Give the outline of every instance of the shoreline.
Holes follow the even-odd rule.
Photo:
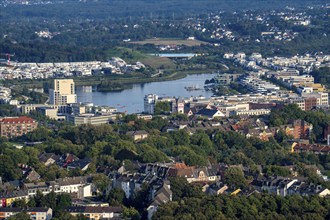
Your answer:
[[[187,77],[188,75],[199,74],[206,74],[211,73],[215,71],[214,69],[208,69],[206,70],[194,70],[180,71],[174,72],[168,75],[159,77],[150,77],[146,78],[136,77],[123,77],[115,75],[111,76],[98,76],[76,77],[67,77],[74,80],[76,86],[99,86],[103,82],[109,82],[123,85],[123,91],[127,87],[129,87],[134,84],[145,83],[159,82],[166,81],[171,81],[181,79]],[[25,87],[29,89],[32,88],[43,88],[45,83],[51,84],[55,78],[50,78],[46,79],[38,79],[10,80],[2,81],[1,85],[8,87],[15,87],[15,89],[22,89]],[[118,89],[122,90],[117,87],[114,89],[103,87],[99,91],[109,92],[114,91],[118,91]]]

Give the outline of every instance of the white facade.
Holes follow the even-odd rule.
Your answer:
[[[54,89],[50,89],[49,92],[49,103],[55,105],[61,105],[77,103],[77,96],[75,93],[75,88],[74,81],[71,79],[62,79],[58,80],[54,80]]]
[[[158,96],[155,94],[149,94],[144,97],[144,112],[150,114],[154,114],[155,106],[156,103],[158,99]]]

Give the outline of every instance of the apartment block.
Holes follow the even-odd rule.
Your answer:
[[[19,136],[21,136],[36,129],[39,123],[35,120],[26,116],[22,116],[20,117],[12,117],[0,118],[0,132],[2,137],[6,137],[9,138]]]

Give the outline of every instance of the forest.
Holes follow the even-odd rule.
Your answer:
[[[183,46],[181,52],[208,54],[205,58],[214,61],[222,57],[225,52],[238,52],[243,51],[248,54],[255,52],[259,52],[266,56],[285,56],[322,51],[328,54],[329,46],[329,21],[328,10],[322,7],[311,10],[301,9],[301,13],[306,14],[313,18],[311,26],[296,26],[292,22],[281,19],[279,15],[273,15],[271,9],[261,9],[257,7],[250,11],[252,17],[257,15],[266,16],[267,23],[247,17],[248,13],[239,10],[234,13],[227,11],[216,11],[217,7],[224,10],[219,1],[210,0],[209,4],[203,2],[203,8],[200,1],[193,1],[188,4],[184,1],[176,2],[175,8],[166,1],[157,1],[157,4],[164,4],[175,10],[186,7],[199,9],[191,14],[188,9],[181,13],[177,13],[166,10],[170,15],[162,19],[155,16],[163,14],[155,9],[154,13],[146,7],[138,7],[143,10],[130,15],[125,11],[136,10],[136,4],[142,2],[151,7],[156,7],[156,1],[139,1],[132,1],[128,4],[122,5],[125,1],[113,1],[109,4],[104,1],[80,3],[76,1],[64,4],[36,5],[25,6],[19,5],[10,5],[0,12],[1,29],[0,48],[1,53],[10,53],[15,55],[12,59],[21,62],[65,62],[98,60],[105,61],[110,59],[117,47],[128,48],[143,54],[154,53],[158,51],[157,47],[151,44],[141,45],[135,45],[122,41],[128,39],[136,41],[154,38],[170,38],[185,39],[191,36],[210,44],[191,47]],[[299,34],[292,40],[283,42],[260,38],[260,33],[271,29],[282,31],[286,31],[290,34],[297,32]],[[226,28],[234,34],[234,39],[223,38],[219,39],[211,38],[212,32],[220,28]],[[263,4],[268,5],[270,1],[241,1],[253,8],[253,2],[261,7]],[[284,9],[285,5],[295,4],[296,1],[275,1],[284,5],[280,11],[284,11],[290,14],[290,10]],[[41,31],[47,31],[51,32],[51,37],[38,37],[37,33]],[[73,8],[77,9],[73,14],[65,4],[74,4]],[[215,14],[221,18],[221,25],[213,21]],[[307,5],[313,1],[298,1],[300,6]],[[197,25],[203,25],[206,30],[202,31],[193,27]],[[234,1],[220,1],[224,4],[237,5]],[[147,15],[139,16],[144,10],[148,10]],[[125,9],[113,10],[116,5]],[[161,6],[159,10],[164,10],[167,6]],[[222,45],[214,48],[214,43]],[[218,7],[213,6],[215,2],[219,3]],[[202,10],[209,7],[213,10]],[[114,13],[124,13],[118,16]],[[271,5],[275,7],[274,1]],[[244,7],[244,3],[239,5]]]

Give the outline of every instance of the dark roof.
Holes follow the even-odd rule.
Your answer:
[[[88,158],[83,158],[85,159],[81,159],[74,161],[66,166],[69,168],[78,168],[83,169],[85,167],[90,163],[91,163],[91,160]]]
[[[26,209],[24,209],[17,207],[0,207],[0,212],[46,212],[50,209],[49,208],[39,207],[30,207]]]
[[[195,114],[200,115],[206,116],[210,117],[212,117],[219,111],[216,109],[207,109],[205,108],[200,110]]]
[[[0,198],[12,198],[26,196],[28,195],[27,191],[21,190],[16,190],[14,191],[8,191],[0,192]]]
[[[39,161],[44,163],[48,161],[47,160],[51,158],[56,161],[57,160],[61,157],[53,153],[45,153],[45,152],[39,155]]]
[[[85,184],[89,182],[90,178],[89,176],[80,176],[78,177],[68,177],[60,179],[59,179],[56,181],[60,184],[59,185],[63,186],[68,185]]]

